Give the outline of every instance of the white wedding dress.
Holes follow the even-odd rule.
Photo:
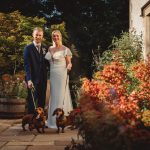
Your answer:
[[[52,57],[52,54],[49,52],[48,51],[45,57],[50,63],[50,98],[48,112],[48,117],[47,124],[49,128],[56,128],[56,116],[52,116],[53,113],[56,108],[63,108],[65,115],[68,115],[68,111],[69,112],[73,109],[72,102],[70,94],[69,85],[69,77],[67,73],[66,63],[65,56],[68,55],[72,57],[72,53],[71,53],[70,49],[66,48],[65,50],[61,50],[54,53]]]

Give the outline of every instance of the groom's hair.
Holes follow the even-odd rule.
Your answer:
[[[33,33],[35,31],[44,32],[42,28],[40,27],[36,27],[33,29]]]

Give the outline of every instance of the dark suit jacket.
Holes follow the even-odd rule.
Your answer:
[[[31,80],[34,84],[38,84],[42,82],[45,83],[47,80],[47,66],[49,65],[46,59],[44,58],[47,51],[47,48],[43,45],[41,45],[41,52],[39,53],[33,43],[28,45],[24,48],[24,63],[26,75],[26,81],[27,81]]]

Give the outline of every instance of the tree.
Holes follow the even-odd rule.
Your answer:
[[[14,74],[19,70],[23,70],[23,49],[26,44],[30,42],[31,42],[32,36],[32,31],[35,26],[45,27],[44,26],[44,25],[46,22],[47,21],[42,18],[34,17],[34,18],[22,16],[19,11],[14,11],[16,12],[8,13],[9,14],[0,13],[0,59],[1,63],[0,64],[1,74],[5,72],[5,73],[9,73]]]
[[[93,58],[92,51],[96,52],[98,51],[101,53],[106,50],[111,43],[112,39],[114,36],[118,37],[122,31],[128,31],[128,27],[129,1],[127,0],[91,0],[76,0],[78,1],[72,0],[29,0],[31,1],[25,0],[5,0],[1,0],[4,4],[0,5],[0,9],[4,11],[8,11],[16,9],[20,10],[24,15],[31,16],[37,16],[44,17],[47,21],[47,26],[64,22],[66,23],[66,28],[70,40],[75,46],[79,53],[80,57],[80,68],[79,72],[83,75],[92,76],[93,69],[91,63],[92,65]]]
[[[57,7],[58,11],[62,12],[62,19],[66,22],[66,26],[72,40],[72,41],[76,46],[82,59],[80,61],[81,66],[82,70],[81,69],[82,74],[88,75],[90,77],[92,76],[92,72],[93,68],[92,67],[93,57],[92,51],[96,52],[98,51],[101,53],[108,48],[108,47],[111,43],[111,41],[114,36],[118,37],[122,31],[127,31],[128,29],[128,0],[115,0],[115,2],[112,0],[96,0],[90,1],[92,0],[86,0],[84,1],[80,0],[76,1],[72,0],[66,1],[68,0],[63,0],[63,4],[61,0],[55,0],[55,3]]]

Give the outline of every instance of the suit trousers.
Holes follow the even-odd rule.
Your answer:
[[[46,98],[46,83],[41,83],[43,84],[34,84],[35,90],[33,91],[30,89],[28,89],[27,105],[28,111],[29,114],[34,113],[35,109],[38,107],[42,107],[44,110]]]

